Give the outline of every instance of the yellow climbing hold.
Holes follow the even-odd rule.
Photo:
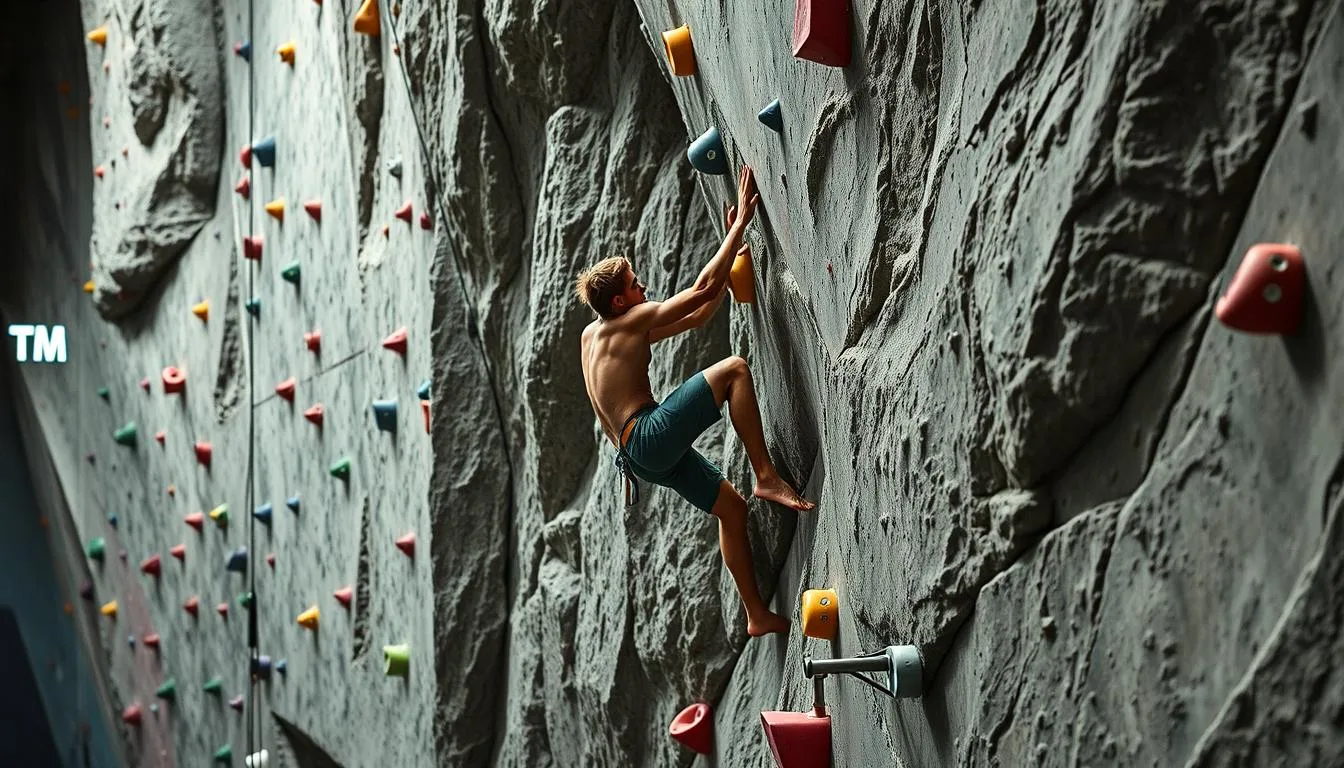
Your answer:
[[[267,213],[277,220],[283,223],[284,219],[286,203],[284,198],[282,197],[267,203],[264,207]]]
[[[90,294],[94,293],[95,289],[95,285],[94,281],[90,279],[83,284],[83,290],[86,294]]]
[[[801,602],[802,628],[805,636],[819,639],[834,640],[838,629],[838,596],[834,589],[810,589],[803,592]]]
[[[309,608],[298,615],[296,621],[299,625],[311,630],[317,630],[320,616],[318,605],[314,605]]]
[[[380,19],[378,7],[378,0],[365,0],[355,17],[353,27],[355,32],[375,37],[380,35]]]
[[[684,24],[680,27],[662,32],[665,45],[665,51],[672,74],[676,76],[691,76],[696,74],[696,64],[694,56],[690,27]]]
[[[89,41],[101,46],[105,46],[108,38],[108,30],[105,25],[96,28],[87,33],[86,37]]]
[[[100,613],[104,616],[115,618],[118,612],[118,601],[113,600],[101,606]]]
[[[196,316],[203,321],[207,321],[209,313],[209,300],[204,300],[191,307],[191,312]]]
[[[291,40],[281,44],[277,47],[276,52],[283,62],[293,66],[295,59],[296,49],[297,45],[295,41]]]
[[[744,244],[737,252],[729,277],[730,288],[736,301],[750,304],[755,302],[755,293],[750,246]]]

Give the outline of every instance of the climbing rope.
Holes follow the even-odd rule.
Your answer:
[[[259,617],[261,602],[256,592],[255,575],[256,568],[255,515],[249,515],[247,574],[251,605],[248,615],[248,659],[245,673],[249,682],[249,697],[247,718],[245,755],[251,756],[256,753],[255,739],[260,726],[260,708],[257,693],[259,679],[251,673],[259,656]],[[255,342],[254,325],[249,317],[247,324],[247,361],[248,377],[247,398],[248,426],[245,510],[254,510],[255,460],[255,447],[254,346]],[[248,129],[246,140],[250,147],[255,133],[255,67],[248,64]],[[248,42],[255,41],[255,0],[248,0]],[[253,195],[247,196],[247,234],[251,236],[255,225]],[[255,295],[255,267],[248,266],[248,300]],[[248,176],[252,176],[252,168],[248,167]]]

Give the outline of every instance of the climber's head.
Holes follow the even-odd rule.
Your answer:
[[[587,304],[601,317],[608,319],[622,315],[630,308],[646,300],[646,286],[636,277],[627,259],[623,257],[611,257],[601,261],[579,275],[576,281],[576,291],[579,298]]]

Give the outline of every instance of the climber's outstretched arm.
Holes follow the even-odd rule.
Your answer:
[[[720,290],[717,297],[673,323],[651,329],[648,333],[648,339],[650,344],[654,343],[692,329],[700,327],[709,321],[722,303],[727,291],[726,283]]]

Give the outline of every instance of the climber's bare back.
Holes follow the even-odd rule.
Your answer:
[[[648,336],[648,318],[654,301],[631,308],[619,317],[591,322],[582,333],[581,351],[583,371],[588,396],[608,438],[618,446],[617,435],[627,418],[642,406],[654,403],[648,373],[651,354]]]

